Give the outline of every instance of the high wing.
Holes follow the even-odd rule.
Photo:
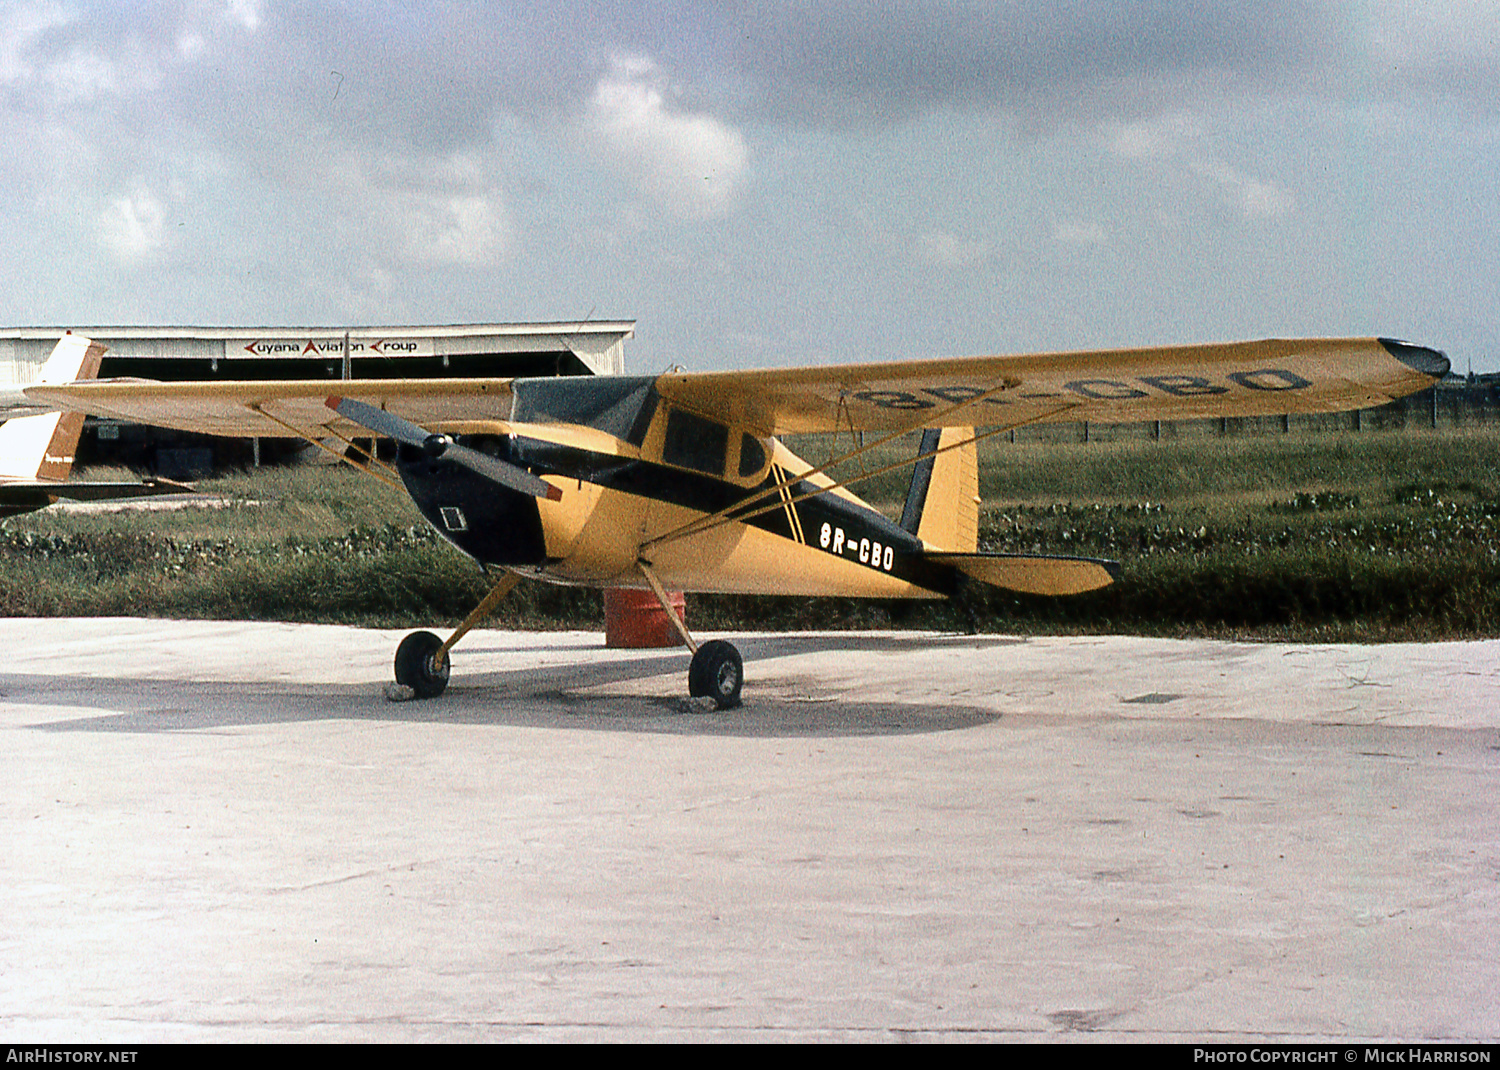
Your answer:
[[[1089,421],[1111,423],[1336,411],[1377,406],[1427,387],[1449,370],[1447,357],[1435,350],[1387,339],[1273,340],[1229,344],[1014,356],[996,356],[776,370],[663,375],[656,381],[659,394],[684,407],[728,417],[773,434],[954,426],[1017,426],[1029,423]]]
[[[330,429],[348,435],[368,436],[369,431],[326,407],[330,395],[357,400],[388,411],[424,427],[452,429],[467,422],[510,418],[512,379],[440,379],[343,380],[168,383],[123,379],[26,388],[25,395],[34,401],[61,409],[138,423],[229,437],[297,437]]]
[[[991,356],[787,369],[667,374],[654,378],[655,392],[673,404],[766,434],[955,426],[998,427],[1085,420],[1108,423],[1337,411],[1376,406],[1428,387],[1448,371],[1449,360],[1436,350],[1384,338],[1330,340],[1276,340],[1210,345],[1015,356]],[[314,436],[324,430],[367,437],[369,431],[325,406],[330,392],[383,409],[430,430],[462,431],[466,423],[512,419],[515,379],[400,379],[391,380],[159,383],[123,380],[27,387],[24,394],[36,403],[136,422],[226,436]],[[595,389],[585,380],[548,380],[550,392]]]

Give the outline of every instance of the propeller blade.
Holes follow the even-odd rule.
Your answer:
[[[429,437],[431,433],[417,425],[377,407],[349,398],[330,397],[325,402],[326,406],[358,424],[381,435],[411,445],[422,446]]]
[[[502,486],[534,497],[561,500],[561,490],[523,468],[456,443],[449,436],[430,432],[411,422],[377,407],[349,398],[329,397],[324,404],[346,418],[384,437],[422,448],[431,458],[445,457]]]
[[[536,497],[557,500],[561,500],[561,490],[525,469],[454,442],[441,452],[441,456],[452,460],[493,481],[516,491]]]

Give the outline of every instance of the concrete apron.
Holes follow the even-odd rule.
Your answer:
[[[449,693],[429,703],[382,699],[399,633],[316,626],[114,619],[1,621],[0,722],[6,757],[0,800],[0,1034],[10,1041],[856,1039],[1464,1040],[1500,1035],[1500,643],[1314,647],[1108,638],[1020,639],[903,633],[730,636],[746,654],[745,708],[711,713],[685,699],[686,651],[604,650],[600,634],[475,632],[457,649]]]

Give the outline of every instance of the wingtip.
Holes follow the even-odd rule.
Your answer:
[[[1449,359],[1442,351],[1390,338],[1380,338],[1379,342],[1390,354],[1416,372],[1439,380],[1447,375],[1451,366]]]

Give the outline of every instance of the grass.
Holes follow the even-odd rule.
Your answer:
[[[7,519],[0,528],[0,616],[149,615],[180,618],[285,620],[391,627],[458,622],[482,599],[489,582],[473,561],[439,538],[405,495],[348,469],[310,465],[233,475],[198,483],[199,490],[223,496],[222,507],[154,511],[82,512],[54,509]],[[533,628],[602,626],[602,604],[597,593],[530,583],[509,598],[506,619]],[[88,478],[129,479],[128,472],[87,472]]]
[[[872,603],[841,599],[693,596],[691,618],[702,628],[963,627],[1022,632],[1106,632],[1332,640],[1473,638],[1500,636],[1500,433],[1483,428],[1469,430],[1314,433],[1051,444],[991,442],[981,447],[982,549],[1012,552],[1070,553],[1119,559],[1125,571],[1111,588],[1072,598],[1043,600],[988,588],[971,589],[954,604]],[[436,537],[403,494],[347,470],[310,466],[230,476],[201,485],[227,499],[224,508],[95,514],[50,510],[6,520],[0,532],[0,613],[7,615],[133,615],[321,621],[388,626],[455,623],[482,597],[487,582],[474,563]],[[506,602],[501,620],[516,627],[603,627],[598,593],[524,583]],[[894,515],[904,500],[906,473],[892,473],[859,485],[861,493]],[[913,452],[910,441],[893,443],[852,464],[869,470]],[[816,464],[834,447],[824,439],[792,444]]]
[[[1405,486],[1496,489],[1500,476],[1500,429],[1479,429],[1395,432],[1342,432],[1183,437],[1156,442],[1146,439],[1083,443],[1007,443],[1001,435],[981,444],[981,494],[987,509],[1066,502],[1096,504],[1170,502],[1174,507],[1234,503],[1234,508],[1259,505],[1321,487],[1336,488],[1374,500]],[[896,510],[904,500],[908,476],[898,471],[859,485],[859,492],[870,501]],[[913,455],[915,438],[908,436],[851,462],[843,472],[846,476]],[[827,436],[802,436],[790,444],[812,463],[822,463],[834,447]],[[835,447],[841,452],[850,448],[847,435]]]

